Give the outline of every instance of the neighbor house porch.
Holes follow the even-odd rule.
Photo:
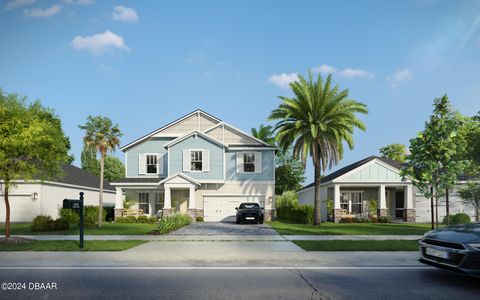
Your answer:
[[[345,217],[368,217],[374,215],[378,217],[385,216],[389,216],[394,220],[402,220],[408,222],[415,222],[415,213],[413,197],[413,186],[409,184],[388,183],[382,184],[370,184],[364,183],[362,184],[332,184],[327,187],[327,199],[333,199],[333,221],[338,222]]]

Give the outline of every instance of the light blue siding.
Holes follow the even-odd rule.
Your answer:
[[[126,151],[127,155],[126,157],[127,171],[127,176],[149,176],[147,175],[140,175],[138,163],[139,163],[139,155],[146,153],[157,153],[161,155],[163,154],[163,170],[161,170],[160,175],[162,177],[166,177],[167,173],[167,169],[168,159],[167,150],[163,147],[174,138],[161,137],[163,138],[152,138],[131,148]]]
[[[226,180],[231,181],[248,181],[252,180],[257,181],[274,181],[274,150],[263,150],[262,153],[262,173],[236,173],[236,151],[226,151]],[[261,149],[255,150],[260,151]]]
[[[194,137],[192,136],[170,147],[170,175],[180,172],[197,180],[223,180],[223,147],[200,136]],[[188,150],[190,149],[198,149],[209,150],[209,171],[183,172],[183,150]]]

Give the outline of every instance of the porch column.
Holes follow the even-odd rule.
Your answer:
[[[403,217],[404,221],[409,222],[415,222],[415,210],[413,204],[413,187],[410,183],[409,185],[405,186],[404,193],[404,210]]]
[[[194,221],[196,220],[196,208],[195,189],[195,185],[194,187],[193,185],[189,187],[189,193],[188,208],[187,213],[191,216]]]
[[[114,218],[121,217],[123,216],[123,208],[124,210],[123,203],[123,191],[121,187],[116,187],[115,203],[114,212]]]
[[[384,216],[388,216],[388,210],[386,204],[386,198],[385,185],[380,185],[378,191],[378,209],[377,216],[379,217]]]
[[[165,185],[164,200],[164,206],[162,212],[163,212],[163,216],[168,216],[172,214],[171,199],[171,191],[170,187],[166,187]]]
[[[339,222],[341,218],[341,214],[340,197],[340,185],[338,184],[334,184],[333,199],[334,204],[333,211],[334,222],[337,223]]]

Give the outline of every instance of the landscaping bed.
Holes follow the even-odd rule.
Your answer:
[[[418,251],[418,242],[409,240],[384,240],[380,241],[364,240],[338,240],[316,241],[303,241],[295,240],[294,243],[307,251]]]
[[[269,223],[273,229],[275,229],[280,235],[422,235],[431,229],[430,224],[408,223],[339,223],[325,222],[320,225],[300,224],[280,220],[276,220]]]
[[[84,248],[80,250],[78,241],[42,241],[34,240],[26,241],[24,240],[20,242],[15,239],[10,242],[6,242],[4,239],[0,241],[0,251],[122,251],[141,245],[147,241],[131,240],[124,240],[126,241],[119,240],[99,241],[101,240],[84,241]]]
[[[140,235],[147,234],[159,227],[155,224],[133,223],[110,223],[104,222],[101,227],[89,227],[85,228],[84,233],[86,235]],[[23,223],[21,224],[11,224],[11,235],[73,235],[78,234],[79,230],[77,225],[71,225],[68,230],[54,231],[32,231],[31,227],[31,223]],[[5,233],[4,227],[3,223],[0,227],[0,234],[4,235]]]

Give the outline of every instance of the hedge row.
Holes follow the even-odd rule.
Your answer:
[[[305,224],[313,224],[314,218],[314,207],[307,205],[299,205],[301,206],[287,207],[278,207],[276,210],[277,217],[280,219],[286,220],[298,223]]]

